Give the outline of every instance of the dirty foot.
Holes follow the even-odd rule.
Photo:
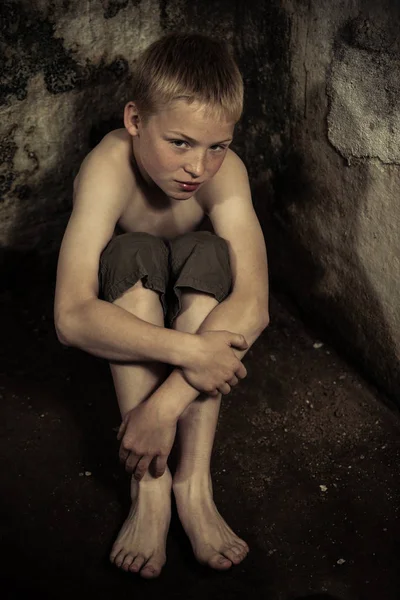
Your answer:
[[[127,572],[138,573],[145,578],[153,578],[158,577],[166,560],[166,542],[171,516],[171,488],[172,478],[168,467],[163,476],[154,480],[148,472],[139,483],[132,476],[131,490],[132,505],[128,516],[113,546],[110,556],[110,561]]]
[[[244,559],[249,551],[248,545],[233,532],[219,513],[213,501],[211,477],[207,480],[203,480],[179,482],[174,480],[173,487],[178,513],[183,527],[191,542],[194,554],[199,562],[219,570],[225,570],[231,567],[233,562],[236,566]]]

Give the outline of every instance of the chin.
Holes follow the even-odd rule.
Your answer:
[[[188,200],[192,197],[194,196],[195,192],[189,192],[182,191],[178,192],[173,193],[175,194],[167,193],[166,191],[167,196],[172,199],[179,201],[184,201]]]
[[[192,197],[192,195],[188,197],[178,197],[170,195],[168,195],[168,198],[172,200],[183,202],[187,201],[188,200]]]

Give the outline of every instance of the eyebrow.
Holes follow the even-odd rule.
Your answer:
[[[171,131],[168,133],[180,136],[184,138],[190,142],[195,143],[195,144],[198,143],[196,140],[186,135],[181,132],[173,131]],[[233,140],[233,138],[228,138],[228,139],[221,141],[217,142],[214,144],[211,145],[216,145],[221,144],[227,142],[229,142]]]

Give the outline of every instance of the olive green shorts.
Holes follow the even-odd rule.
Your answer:
[[[100,298],[112,302],[141,279],[144,287],[160,293],[166,326],[170,327],[181,309],[181,287],[188,287],[211,294],[221,303],[231,292],[232,280],[228,246],[224,239],[208,231],[197,231],[181,235],[171,240],[165,240],[144,232],[126,233],[117,236],[111,240],[102,253],[100,259],[99,276]]]

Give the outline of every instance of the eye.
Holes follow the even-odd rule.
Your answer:
[[[181,144],[186,144],[187,146],[187,142],[182,140],[171,140],[171,143],[177,148],[182,148],[186,147]]]
[[[215,145],[217,146],[212,146],[211,149],[217,151],[223,151],[227,149],[228,147],[229,146],[219,145]]]

